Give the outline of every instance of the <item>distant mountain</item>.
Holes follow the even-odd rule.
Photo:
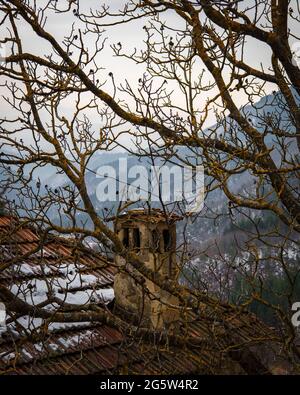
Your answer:
[[[97,170],[103,166],[112,166],[118,176],[119,158],[126,158],[128,169],[141,165],[147,168],[149,177],[152,163],[150,158],[131,155],[125,152],[121,153],[99,151],[94,154],[89,163],[85,178],[88,191],[95,208],[101,216],[104,210],[114,212],[119,204],[112,202],[100,202],[97,197],[97,189],[102,179],[97,176]],[[216,237],[220,238],[230,227],[230,220],[228,216],[228,201],[221,190],[215,190],[206,197],[204,210],[211,219],[203,218],[202,215],[190,225],[190,236],[196,240],[207,241]],[[271,115],[278,120],[278,127],[288,127],[292,131],[286,105],[280,93],[276,92],[271,95],[265,96],[256,103],[245,106],[240,110],[263,134],[264,130],[261,119]],[[42,183],[38,193],[47,195],[49,188],[53,190],[57,188],[65,189],[70,183],[66,175],[49,165],[37,168],[33,173],[34,178],[32,185],[36,192],[38,182]],[[255,192],[254,178],[246,171],[231,178],[229,185],[233,192],[249,196]],[[235,128],[240,145],[245,142],[245,137],[231,118],[225,118],[225,128],[213,126],[204,131],[202,135],[219,136],[229,140],[228,128]],[[197,163],[197,156],[201,156],[201,149],[197,149],[197,154],[187,147],[176,147],[176,155],[180,158],[188,158],[191,163]],[[275,149],[280,145],[271,134],[265,134],[265,141],[268,146],[273,148],[273,157],[277,162],[281,159]],[[167,165],[171,167],[181,161],[173,155]],[[290,144],[288,155],[294,155],[296,151],[296,144]],[[52,218],[58,219],[57,207],[49,211]],[[77,216],[79,221],[90,221],[87,217],[81,214]],[[219,218],[217,222],[212,218],[223,213],[223,219]],[[154,165],[162,165],[162,159],[156,159]],[[258,217],[262,214],[258,211],[253,211],[253,215]],[[171,177],[171,192],[173,189],[174,179]],[[206,183],[211,181],[207,176]],[[299,96],[295,99],[300,103]],[[151,204],[155,206],[160,205],[157,203]],[[134,180],[129,178],[129,182]]]

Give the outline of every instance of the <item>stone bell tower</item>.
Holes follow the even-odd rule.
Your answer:
[[[147,210],[145,209],[133,209],[114,218],[114,229],[120,239],[126,248],[135,252],[148,268],[170,279],[177,280],[179,272],[176,262],[176,221],[182,218],[174,214],[166,216],[163,211],[156,209]],[[127,273],[121,270],[116,274],[114,283],[115,301],[115,305],[119,312],[132,316],[135,320],[155,329],[159,329],[167,326],[178,318],[178,302],[176,298],[153,283],[153,282],[145,278],[145,284],[149,291],[150,295],[145,294],[142,287]],[[125,263],[124,257],[116,256],[116,262],[121,268]]]

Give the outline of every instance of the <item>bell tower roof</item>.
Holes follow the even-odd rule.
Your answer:
[[[115,221],[113,222],[122,221],[140,221],[144,222],[145,221],[153,223],[166,222],[171,223],[175,223],[175,222],[183,219],[183,217],[175,213],[167,213],[160,209],[154,208],[149,209],[143,208],[137,208],[122,212],[118,215],[106,219],[106,221]]]

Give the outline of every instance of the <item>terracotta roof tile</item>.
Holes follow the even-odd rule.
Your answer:
[[[29,331],[32,335],[39,333],[39,337],[29,339],[25,334],[23,325],[27,317],[20,317],[17,322],[8,323],[6,332],[0,336],[0,372],[10,374],[76,374],[123,373],[146,374],[202,373],[223,372],[226,367],[233,365],[242,372],[241,368],[229,358],[224,356],[220,348],[227,345],[222,325],[216,326],[214,334],[219,346],[207,348],[200,346],[181,348],[168,345],[164,346],[150,343],[143,339],[134,338],[133,334],[125,334],[121,331],[101,323],[76,323],[72,324],[52,323],[45,332],[34,332],[30,326]],[[103,292],[112,291],[115,269],[114,265],[103,256],[87,250],[75,253],[70,241],[61,238],[51,237],[47,239],[39,252],[27,255],[40,245],[33,228],[17,226],[17,221],[7,217],[0,217],[0,262],[14,258],[14,263],[0,273],[1,284],[14,291],[21,297],[21,289],[27,299],[30,295],[35,305],[39,301],[45,284],[59,284],[55,290],[62,289],[62,293],[77,303],[77,294],[81,303],[83,292],[91,297],[93,292]],[[206,340],[211,335],[213,324],[213,316],[198,317],[189,312],[187,328],[183,330],[182,335]],[[233,331],[239,329],[239,339],[250,339],[267,333],[266,327],[254,319],[249,323],[249,316],[230,319]],[[5,238],[5,229],[9,235],[16,225],[18,230],[8,244]],[[33,319],[31,321],[40,329],[40,323]],[[98,306],[104,308],[103,301],[99,302]],[[82,282],[83,277],[86,276],[86,282]],[[70,281],[70,271],[73,277]],[[38,289],[33,289],[37,283]]]

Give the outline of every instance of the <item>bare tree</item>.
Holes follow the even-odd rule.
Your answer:
[[[1,114],[0,129],[1,165],[20,216],[44,229],[64,235],[75,234],[82,240],[89,238],[97,242],[100,250],[115,252],[132,265],[135,281],[142,281],[143,276],[178,298],[181,304],[199,312],[199,303],[203,303],[220,315],[236,307],[216,304],[215,295],[227,301],[232,299],[233,281],[239,279],[247,291],[238,290],[235,301],[242,303],[242,310],[256,302],[275,312],[280,321],[285,350],[294,354],[298,353],[295,343],[296,332],[290,323],[290,312],[266,297],[266,292],[280,292],[289,305],[294,301],[299,281],[298,253],[300,212],[299,186],[300,112],[299,107],[300,71],[293,45],[297,40],[300,11],[291,1],[204,1],[175,0],[165,1],[146,0],[125,2],[116,9],[102,4],[96,6],[78,1],[69,2],[45,1],[41,6],[32,1],[4,0],[0,2],[1,18],[1,42],[6,45],[7,58],[0,66],[3,108],[9,108],[9,113]],[[207,179],[206,198],[222,190],[222,210],[207,205],[198,216],[189,216],[191,221],[199,224],[205,220],[215,223],[227,219],[231,225],[229,243],[235,247],[231,255],[226,254],[226,237],[194,243],[192,253],[183,237],[180,253],[180,265],[192,290],[149,270],[133,251],[128,251],[105,221],[108,212],[100,213],[89,193],[86,178],[91,171],[89,165],[95,153],[122,147],[141,158],[145,157],[188,165],[204,165]],[[136,68],[140,74],[135,81],[123,80],[121,75],[103,69],[102,55],[108,53],[106,32],[140,22],[145,24],[138,33],[143,41],[140,49],[128,49],[129,44],[120,40],[109,47],[113,55]],[[35,169],[51,165],[68,178],[68,186],[53,188],[38,181],[33,185]],[[52,31],[49,21],[57,17],[70,21],[62,35]],[[283,290],[274,289],[268,280],[271,271],[284,278],[286,286]],[[191,257],[193,253],[206,267],[206,274],[188,265]],[[253,59],[256,47],[261,48],[262,58]],[[129,149],[123,139],[124,135],[136,145]],[[36,43],[37,50],[28,47],[28,39]],[[295,250],[296,258],[291,261],[288,253]],[[53,209],[60,220],[53,221]],[[78,221],[78,214],[85,220]]]

